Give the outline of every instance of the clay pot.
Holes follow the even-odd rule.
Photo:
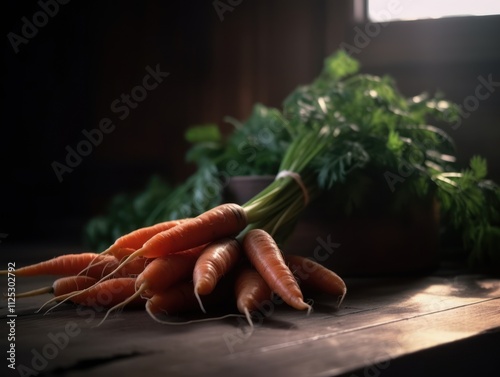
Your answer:
[[[344,276],[404,275],[429,273],[439,266],[439,207],[434,197],[424,200],[416,200],[408,205],[401,213],[389,213],[382,211],[373,211],[350,216],[333,212],[324,204],[325,198],[321,197],[310,204],[303,212],[291,236],[282,247],[285,253],[302,255],[310,257]],[[273,181],[274,176],[242,176],[232,178],[227,186],[225,199],[240,204],[244,203]],[[379,199],[374,196],[374,203]]]

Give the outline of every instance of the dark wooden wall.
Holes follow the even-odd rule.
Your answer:
[[[2,181],[0,232],[9,235],[5,240],[53,240],[63,236],[72,239],[79,237],[81,226],[88,218],[102,212],[109,198],[117,192],[141,189],[151,174],[160,173],[173,183],[182,182],[194,168],[184,163],[184,156],[187,146],[183,138],[184,129],[194,124],[216,122],[228,133],[231,127],[223,121],[226,115],[243,120],[248,116],[255,101],[279,107],[285,96],[298,85],[309,82],[320,71],[324,57],[339,48],[342,42],[352,43],[356,25],[352,20],[352,2],[345,0],[272,0],[242,1],[219,17],[211,1],[149,1],[70,2],[60,6],[58,11],[16,54],[6,35],[11,32],[21,35],[24,16],[29,20],[41,9],[36,1],[6,3],[2,28],[4,39],[2,55],[7,68],[2,72]],[[500,81],[498,54],[483,52],[499,39],[498,26],[489,23],[488,33],[477,31],[481,41],[486,37],[491,38],[485,47],[462,52],[458,47],[452,60],[433,60],[433,50],[417,44],[419,37],[415,35],[405,50],[391,49],[403,36],[388,32],[396,26],[388,26],[369,46],[356,56],[363,63],[363,70],[378,74],[393,74],[405,94],[412,95],[424,90],[442,89],[452,100],[461,101],[474,90],[478,75],[491,74]],[[463,159],[474,153],[481,153],[489,158],[497,179],[500,166],[498,122],[500,103],[500,93],[493,93],[455,133]],[[110,118],[117,127],[59,183],[51,164],[55,161],[64,162],[68,146],[75,148],[83,138],[82,131],[96,128],[103,118]],[[170,75],[121,121],[111,107],[112,102],[142,83],[147,67],[157,66]],[[472,29],[469,43],[476,42]],[[453,42],[460,47],[460,39]]]

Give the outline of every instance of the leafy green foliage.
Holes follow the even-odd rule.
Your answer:
[[[219,129],[217,125],[213,124],[208,124],[204,125],[199,125],[190,127],[186,132],[185,135],[186,140],[192,143],[205,142],[218,142],[221,140],[222,136]]]
[[[197,166],[196,172],[183,183],[175,188],[156,180],[135,197],[128,195],[117,196],[110,205],[108,215],[91,220],[85,232],[91,245],[104,245],[127,231],[156,222],[177,218],[194,216],[220,203],[223,199],[224,188],[229,178],[236,175],[273,175],[282,170],[298,171],[314,197],[321,194],[335,210],[350,214],[365,210],[375,195],[388,198],[383,204],[391,211],[403,211],[417,198],[436,197],[440,204],[443,228],[452,229],[462,236],[462,244],[472,265],[500,264],[500,190],[494,182],[487,180],[487,162],[480,157],[472,158],[468,169],[457,169],[454,140],[438,125],[454,123],[459,117],[459,106],[444,99],[441,93],[431,96],[426,92],[408,99],[400,93],[394,80],[388,76],[381,77],[359,72],[360,64],[342,50],[325,58],[323,70],[311,84],[299,86],[284,99],[281,110],[256,103],[245,122],[226,118],[235,127],[229,135],[223,135],[214,124],[194,126],[187,130],[186,139],[192,144],[186,155],[186,161]],[[284,197],[289,198],[301,192],[295,183],[288,179]],[[264,195],[276,185],[257,196],[254,207],[260,211],[264,202],[274,206]],[[294,220],[281,226],[278,236],[284,239],[292,231]],[[300,211],[301,203],[293,203],[293,213]],[[282,218],[277,212],[274,224],[279,224]]]
[[[286,149],[291,141],[291,137],[287,128],[288,125],[279,110],[273,108],[269,108],[261,104],[255,104],[249,117],[244,124],[236,128],[232,134],[228,137],[224,146],[224,153],[215,160],[220,170],[225,171],[232,176],[235,169],[238,175],[252,175],[275,174],[279,166]],[[237,167],[231,169],[227,168],[230,164]]]
[[[324,67],[322,72],[318,80],[321,81],[325,81],[325,79],[338,80],[348,76],[357,72],[360,66],[358,61],[352,58],[347,52],[341,50],[337,52],[337,53],[326,58],[324,62]]]
[[[469,259],[470,264],[476,266],[486,266],[499,262],[500,228],[500,187],[493,182],[485,179],[487,172],[486,160],[476,155],[471,159],[469,168],[465,169],[458,173],[448,172],[438,174],[432,177],[438,188],[437,195],[447,222],[451,223],[455,229],[461,231],[464,248],[470,252]]]
[[[147,184],[144,190],[138,193],[120,193],[115,195],[111,200],[108,206],[106,215],[97,216],[91,219],[86,225],[84,229],[84,242],[94,250],[104,250],[118,237],[139,227],[153,224],[157,221],[152,214],[157,210],[158,204],[170,196],[173,190],[161,177],[154,175]]]

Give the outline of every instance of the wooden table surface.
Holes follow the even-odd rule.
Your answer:
[[[441,376],[499,375],[500,366],[500,278],[468,274],[450,269],[442,269],[426,276],[359,278],[346,278],[348,293],[339,310],[328,297],[316,297],[313,312],[308,316],[282,304],[271,305],[262,312],[262,320],[257,320],[253,334],[246,336],[247,327],[237,318],[178,326],[164,325],[153,321],[144,310],[126,310],[111,316],[96,328],[105,311],[77,310],[76,306],[62,305],[47,314],[34,313],[51,295],[16,300],[15,309],[15,360],[17,371],[8,368],[9,361],[4,357],[2,369],[10,375],[67,376],[205,376]],[[2,245],[1,269],[6,268],[8,262],[15,262],[17,267],[67,252],[60,247],[30,248]],[[33,278],[16,278],[16,291],[20,292],[52,284],[53,277]],[[10,329],[7,302],[1,304],[2,326],[2,353],[8,355],[10,344],[7,338]],[[7,292],[7,277],[2,277],[2,291]]]

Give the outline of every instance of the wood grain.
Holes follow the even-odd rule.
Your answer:
[[[255,322],[256,329],[250,337],[246,335],[246,321],[235,318],[180,326],[162,325],[152,321],[143,310],[127,310],[113,315],[99,327],[95,327],[104,314],[104,310],[79,309],[71,305],[64,305],[46,315],[34,312],[50,295],[20,300],[16,304],[16,363],[34,369],[33,358],[36,352],[51,354],[39,371],[41,376],[134,376],[138,375],[207,376],[233,375],[238,376],[368,376],[411,375],[417,372],[436,377],[452,364],[456,369],[454,377],[467,370],[465,363],[475,371],[494,367],[492,347],[486,348],[478,354],[482,344],[495,344],[498,352],[500,321],[500,280],[491,277],[447,273],[409,278],[347,278],[348,293],[340,309],[335,309],[335,302],[324,296],[314,297],[314,311],[308,316],[283,304],[268,303]],[[16,279],[18,292],[50,284],[52,277]],[[3,301],[1,308],[2,324],[6,326],[7,307]],[[468,360],[466,354],[475,351],[479,361]],[[421,364],[430,357],[435,366]],[[201,318],[201,314],[182,318],[174,320]],[[218,312],[208,313],[212,316],[223,314],[224,308]],[[432,356],[445,354],[436,361]],[[54,348],[57,341],[64,346]],[[1,342],[6,347],[6,335]],[[1,332],[7,334],[6,327]]]

